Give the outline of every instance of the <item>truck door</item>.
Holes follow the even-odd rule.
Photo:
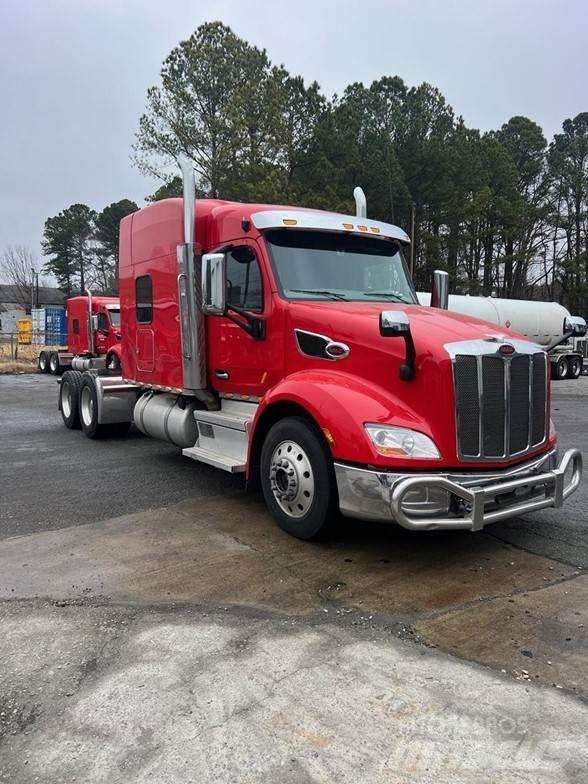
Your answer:
[[[282,330],[276,320],[277,314],[273,312],[269,281],[266,271],[259,262],[259,251],[252,240],[232,247],[226,251],[227,265],[227,303],[264,322],[265,335],[263,339],[255,338],[232,320],[244,318],[229,308],[226,316],[207,316],[206,324],[207,340],[207,366],[211,385],[220,392],[243,396],[261,396],[282,377],[284,362],[282,338]]]
[[[155,354],[153,324],[153,291],[151,275],[143,275],[136,278],[136,318],[137,322],[136,337],[136,368],[141,371],[152,372],[155,368]]]
[[[98,325],[94,336],[95,350],[97,354],[105,354],[108,348],[108,341],[110,325],[107,315],[103,312],[99,312],[97,315]]]

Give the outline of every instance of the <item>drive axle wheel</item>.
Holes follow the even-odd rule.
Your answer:
[[[38,366],[41,373],[49,373],[49,359],[47,351],[41,351],[39,355],[38,362]]]
[[[110,436],[122,436],[127,433],[131,425],[130,421],[106,424],[98,422],[98,396],[96,380],[98,373],[94,371],[86,371],[82,375],[79,398],[79,414],[81,426],[87,438],[95,439]]]
[[[69,429],[80,429],[79,403],[80,393],[83,374],[79,371],[70,370],[65,372],[61,380],[59,395],[59,409],[61,412],[64,423]]]
[[[569,358],[568,363],[568,377],[572,379],[578,379],[582,372],[582,358],[574,356]]]
[[[270,430],[263,444],[261,458],[261,480],[264,497],[267,505],[278,525],[289,534],[301,539],[311,539],[325,533],[337,507],[334,475],[328,450],[317,429],[302,417],[290,417],[276,423]]]
[[[93,373],[82,373],[82,377],[79,400],[79,415],[82,428],[86,436],[92,439],[101,437],[106,434],[105,426],[98,423],[98,403],[95,376]]]
[[[553,378],[557,380],[561,380],[567,377],[568,373],[568,365],[566,357],[561,357],[555,364],[553,368]]]
[[[59,357],[57,352],[51,352],[49,358],[49,372],[53,375],[59,375],[61,367],[60,366]]]

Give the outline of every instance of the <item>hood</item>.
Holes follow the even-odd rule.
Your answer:
[[[452,360],[445,346],[456,342],[488,338],[521,339],[525,337],[505,332],[495,325],[464,315],[433,308],[393,303],[319,302],[288,302],[288,319],[286,355],[287,373],[319,371],[337,380],[340,385],[361,385],[368,396],[380,402],[380,413],[375,421],[392,423],[414,428],[430,436],[436,443],[445,445],[444,458],[449,465],[457,465],[455,407]],[[402,311],[408,316],[416,351],[415,376],[409,382],[399,376],[406,353],[405,341],[402,336],[384,337],[380,335],[379,316],[382,311]],[[296,342],[295,329],[314,333],[347,345],[349,353],[334,362],[308,355],[312,350],[312,338],[307,344],[307,352]]]
[[[375,349],[379,347],[387,353],[404,354],[404,341],[400,338],[381,337],[379,329],[379,314],[384,311],[403,311],[409,317],[417,355],[417,365],[419,356],[435,354],[440,360],[448,356],[444,348],[446,344],[464,340],[479,339],[491,336],[501,337],[507,341],[511,338],[528,339],[510,330],[506,332],[496,325],[470,316],[424,306],[382,302],[290,302],[289,307],[292,326],[327,335],[334,340],[364,345]]]

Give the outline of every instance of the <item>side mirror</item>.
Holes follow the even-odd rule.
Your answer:
[[[225,254],[219,253],[212,253],[210,254],[204,254],[202,258],[202,312],[208,315],[224,315],[227,309],[226,300],[226,259]]]
[[[91,328],[94,333],[98,330],[98,322],[99,324],[98,315],[94,313],[91,317]]]
[[[416,351],[410,328],[410,322],[407,314],[403,311],[382,311],[379,318],[380,334],[385,337],[402,337],[405,342],[406,352],[404,361],[399,370],[400,378],[404,381],[411,381],[415,375],[415,367]]]
[[[564,326],[564,331],[569,333],[575,337],[584,337],[588,330],[588,326],[584,318],[577,316],[570,316],[565,319]]]
[[[391,337],[404,335],[410,333],[410,323],[407,314],[403,311],[384,311],[380,313],[380,333],[382,336]]]
[[[433,274],[433,282],[430,306],[442,309],[448,309],[449,295],[449,277],[447,271],[435,270]]]

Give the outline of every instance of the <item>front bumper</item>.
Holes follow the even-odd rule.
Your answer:
[[[393,521],[410,530],[461,529],[476,531],[491,523],[545,508],[562,506],[564,500],[578,488],[582,473],[582,456],[576,448],[565,452],[560,462],[555,450],[515,467],[501,471],[483,472],[423,474],[391,473],[334,463],[341,511],[346,516],[369,520]]]

